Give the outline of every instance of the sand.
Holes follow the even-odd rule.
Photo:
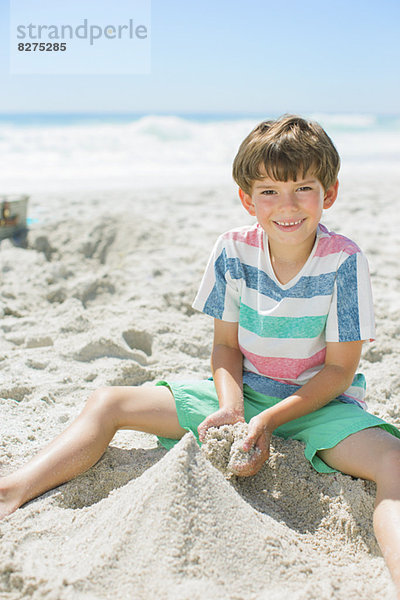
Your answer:
[[[254,446],[246,451],[243,448],[243,443],[248,433],[248,424],[239,422],[232,425],[225,425],[218,427],[212,427],[207,430],[204,441],[201,447],[203,455],[213,464],[213,466],[223,473],[228,480],[234,475],[238,475],[238,470],[250,464],[254,457],[260,456],[261,452],[260,449]]]
[[[118,432],[101,461],[86,473],[31,502],[0,523],[0,599],[11,600],[23,598],[58,600],[147,599],[189,600],[382,599],[393,598],[392,582],[373,536],[372,519],[375,485],[340,474],[320,475],[305,461],[302,444],[273,437],[270,459],[256,476],[243,479],[217,469],[208,445],[202,452],[190,433],[169,453],[151,435],[125,431]],[[67,426],[82,408],[90,392],[103,385],[151,385],[160,378],[197,379],[209,376],[212,320],[192,310],[191,304],[211,247],[220,231],[252,221],[240,206],[232,187],[196,189],[72,193],[31,197],[30,212],[39,221],[30,229],[28,249],[15,248],[8,240],[0,245],[0,475],[11,472]],[[371,182],[344,172],[340,198],[323,221],[330,227],[356,240],[368,255],[372,276],[378,334],[376,342],[364,347],[361,369],[367,377],[369,410],[400,427],[399,323],[400,319],[399,214],[396,203],[400,180],[375,178]]]

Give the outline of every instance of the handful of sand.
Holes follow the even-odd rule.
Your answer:
[[[253,447],[248,451],[243,451],[243,443],[248,433],[248,424],[239,422],[232,425],[224,425],[220,427],[212,427],[207,430],[204,442],[202,446],[202,453],[212,464],[216,468],[222,472],[224,476],[228,478],[237,473],[237,467],[241,467],[248,463],[254,455],[258,455],[262,452],[257,448]]]

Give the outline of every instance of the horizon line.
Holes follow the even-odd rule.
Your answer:
[[[172,116],[181,115],[195,115],[224,116],[228,115],[237,116],[241,115],[248,116],[258,116],[262,114],[287,114],[314,113],[330,115],[395,116],[400,116],[400,112],[376,112],[372,111],[338,110],[331,110],[315,109],[296,111],[281,111],[274,109],[269,109],[262,111],[243,111],[239,110],[233,111],[207,110],[164,110],[160,109],[148,110],[101,110],[89,109],[87,110],[70,110],[66,111],[62,110],[42,110],[16,111],[0,110],[0,116],[10,116],[27,115],[31,116],[42,115],[117,115],[125,116],[136,115],[153,115],[151,114]]]

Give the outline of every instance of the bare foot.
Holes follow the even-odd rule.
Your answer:
[[[5,476],[4,478],[0,479],[0,520],[11,514],[20,507],[22,503],[19,495],[14,488],[7,484]]]

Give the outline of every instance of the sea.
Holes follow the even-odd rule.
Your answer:
[[[232,185],[231,164],[241,141],[259,121],[277,117],[274,113],[245,115],[216,114],[0,114],[0,194],[26,194],[75,190],[95,190],[161,188],[174,188],[196,186]],[[347,172],[352,169],[371,177],[375,169],[400,172],[400,115],[337,113],[315,113],[303,115],[319,122],[333,139],[341,155],[343,168]]]

